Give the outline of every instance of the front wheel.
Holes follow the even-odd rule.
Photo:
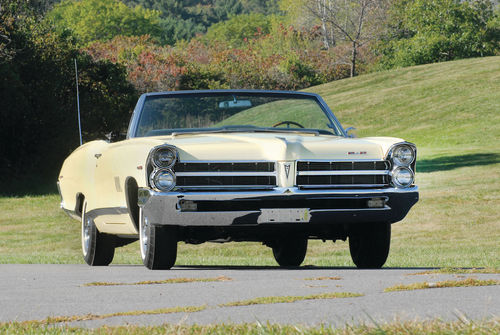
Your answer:
[[[391,223],[370,223],[360,227],[349,235],[349,247],[352,260],[358,268],[374,269],[381,268],[385,263],[389,254],[391,233]]]
[[[175,264],[177,253],[177,227],[173,226],[159,226],[150,223],[148,218],[144,214],[142,208],[139,209],[139,221],[140,225],[139,229],[141,257],[144,265],[149,269],[154,270],[166,270],[171,268]]]
[[[97,229],[93,219],[87,212],[87,201],[85,200],[82,207],[81,226],[81,237],[83,258],[88,265],[95,266],[108,266],[112,261],[114,256],[115,244],[114,236],[108,234],[100,233]]]
[[[293,267],[300,266],[304,259],[307,251],[307,238],[299,237],[295,238],[281,239],[275,242],[272,246],[273,254],[275,259],[280,266],[287,267]]]

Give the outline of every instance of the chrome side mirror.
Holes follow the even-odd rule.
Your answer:
[[[357,129],[354,127],[349,127],[345,129],[345,131],[348,137],[351,138],[355,138],[356,136],[354,132],[353,131]]]

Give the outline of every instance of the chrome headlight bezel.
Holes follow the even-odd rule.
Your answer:
[[[412,170],[408,167],[402,166],[398,166],[391,171],[391,178],[393,185],[397,188],[405,188],[409,187],[414,183],[415,177],[415,176]],[[403,171],[408,174],[409,178],[409,182],[403,183],[398,179],[398,175],[399,175],[404,172]]]
[[[394,187],[399,188],[406,188],[410,187],[414,185],[415,179],[415,175],[416,161],[417,151],[416,147],[413,143],[407,142],[401,142],[393,145],[389,150],[386,159],[391,161],[392,169],[390,173],[391,179],[391,183]],[[401,183],[397,178],[397,174],[401,171],[408,171],[411,176],[411,183]],[[402,161],[398,158],[396,156],[400,150],[411,150],[411,159],[406,161]]]
[[[404,145],[399,145],[394,147],[392,150],[391,154],[391,158],[393,162],[396,166],[400,166],[409,167],[415,160],[415,151],[411,146],[403,144]],[[408,153],[411,153],[411,158],[405,162],[405,160],[404,162],[400,156],[404,150]]]
[[[157,191],[162,192],[166,192],[170,191],[175,188],[176,184],[176,178],[174,168],[175,163],[177,162],[179,158],[178,151],[176,147],[168,144],[164,144],[155,147],[151,149],[147,158],[146,169],[146,179],[150,187]],[[160,173],[164,173],[167,172],[171,175],[173,180],[172,184],[167,187],[162,187],[158,179]],[[166,163],[162,161],[158,155],[166,151],[171,154],[170,157],[173,158]]]
[[[149,182],[152,187],[162,192],[167,192],[173,189],[176,185],[176,177],[174,172],[170,169],[166,168],[161,168],[163,169],[156,169],[150,174],[149,178]],[[164,175],[166,174],[171,177],[171,184],[167,186],[161,185],[161,183],[159,179],[162,175]]]
[[[164,145],[166,146],[160,146],[156,147],[151,151],[150,156],[150,160],[155,167],[158,168],[171,168],[176,162],[178,158],[178,153],[175,147],[168,145]],[[162,160],[161,156],[162,152],[164,154],[170,155],[170,160],[166,163]]]

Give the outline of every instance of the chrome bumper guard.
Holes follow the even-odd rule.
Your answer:
[[[138,194],[138,204],[142,208],[144,216],[152,223],[162,225],[197,226],[226,226],[283,223],[314,224],[326,224],[368,222],[397,222],[404,218],[409,210],[418,200],[418,186],[405,189],[388,188],[380,189],[332,190],[305,190],[297,188],[277,188],[267,191],[186,192],[157,192],[148,188],[140,188]]]

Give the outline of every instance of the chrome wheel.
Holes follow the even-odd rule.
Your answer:
[[[82,207],[81,224],[81,241],[83,258],[88,265],[95,266],[105,266],[110,264],[113,260],[115,247],[115,236],[99,232],[94,221],[87,211],[87,201],[85,200]]]
[[[139,209],[140,238],[140,242],[141,256],[143,261],[146,257],[148,253],[149,249],[149,239],[148,235],[149,225],[149,221],[147,217],[144,217],[142,208]]]

